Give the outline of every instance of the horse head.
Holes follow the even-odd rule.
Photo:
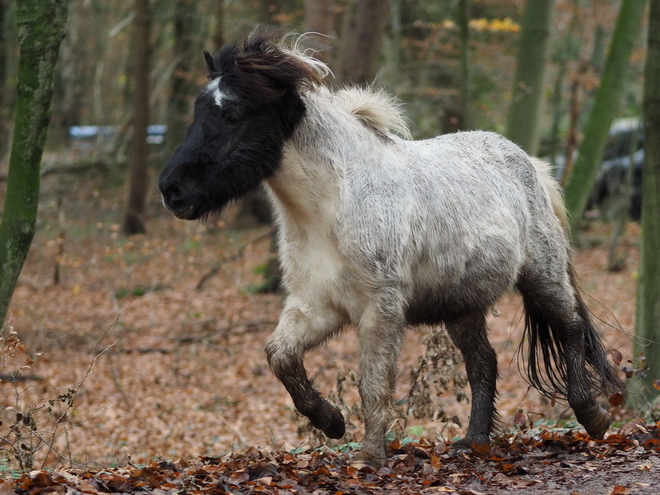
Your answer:
[[[286,48],[277,33],[254,33],[240,46],[235,43],[223,47],[215,57],[204,51],[209,81],[197,97],[194,110],[194,119],[185,138],[161,173],[158,182],[164,205],[177,217],[190,220],[202,218],[212,212],[221,210],[227,203],[246,194],[275,172],[281,159],[284,143],[292,134],[306,109],[300,93],[320,85],[327,70],[323,64]]]

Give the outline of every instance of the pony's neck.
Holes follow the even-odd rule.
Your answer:
[[[285,144],[282,161],[276,173],[267,181],[278,218],[284,223],[295,223],[300,228],[305,226],[326,224],[334,218],[341,191],[341,183],[345,175],[346,155],[351,146],[346,140],[350,138],[341,122],[341,115],[332,106],[329,98],[323,93],[314,93],[309,97],[304,99],[306,112],[293,135]]]

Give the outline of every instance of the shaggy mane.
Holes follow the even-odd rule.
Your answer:
[[[390,131],[394,132],[407,139],[411,138],[407,120],[401,113],[401,101],[381,90],[375,90],[371,88],[352,87],[339,90],[334,94],[334,98],[340,106],[353,115],[366,126],[380,133],[385,134]]]
[[[288,91],[303,92],[317,89],[323,85],[323,80],[331,72],[326,64],[313,57],[313,50],[305,50],[301,48],[305,35],[287,35],[282,31],[257,31],[248,36],[241,44],[235,43],[224,46],[215,57],[204,51],[210,78],[222,77],[232,89],[242,96],[262,101],[269,101],[280,97]],[[370,88],[351,87],[332,92],[332,99],[366,126],[383,135],[394,132],[409,140],[410,134],[407,122],[401,112],[401,105],[399,100],[383,91]]]
[[[237,93],[252,99],[267,101],[279,98],[288,91],[303,92],[320,86],[323,80],[330,71],[325,64],[313,58],[298,48],[301,37],[297,38],[292,47],[287,46],[287,37],[280,31],[255,32],[246,38],[242,44],[234,43],[225,45],[214,58],[205,50],[205,55],[210,79],[220,77]]]

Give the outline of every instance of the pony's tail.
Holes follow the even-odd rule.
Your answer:
[[[567,269],[570,283],[574,293],[576,311],[580,319],[584,340],[585,359],[587,364],[587,374],[590,388],[609,397],[615,394],[625,395],[625,386],[608,360],[599,332],[594,323],[593,318],[584,300],[583,291],[572,262],[570,250],[570,230],[567,213],[561,189],[558,183],[553,177],[549,165],[533,157],[532,162],[542,178],[545,188],[549,195],[553,212],[561,225],[567,240],[566,247],[569,256]],[[527,372],[530,383],[546,396],[566,396],[567,386],[567,377],[565,359],[566,351],[563,339],[539,310],[537,301],[523,294],[523,301],[525,312],[525,332],[528,338],[529,352]]]

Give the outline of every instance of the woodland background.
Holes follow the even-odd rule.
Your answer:
[[[56,66],[52,113],[41,170],[41,186],[36,235],[14,293],[4,331],[0,413],[0,470],[61,466],[105,466],[219,454],[256,445],[291,451],[319,445],[320,439],[295,414],[289,398],[268,369],[262,346],[276,323],[283,295],[260,291],[273,266],[272,229],[258,201],[248,201],[201,225],[174,220],[162,207],[155,185],[156,176],[190,124],[193,98],[206,79],[202,49],[212,51],[260,26],[326,34],[307,39],[336,74],[333,84],[374,83],[401,98],[415,139],[468,128],[486,129],[506,133],[525,1],[521,0],[393,0],[389,2],[344,0],[161,0],[126,2],[70,0],[65,34]],[[593,104],[622,2],[611,0],[555,0],[552,10],[547,66],[542,86],[537,155],[571,162]],[[633,350],[640,227],[617,208],[590,210],[577,235],[576,264],[617,365],[630,375],[642,365]],[[397,389],[400,417],[391,430],[397,438],[441,442],[461,435],[469,412],[466,383],[459,358],[442,330],[411,329],[401,362]],[[518,372],[516,350],[521,333],[519,300],[510,293],[493,309],[491,338],[499,354],[501,372],[499,405],[504,431],[522,432],[551,426],[571,429],[576,426],[565,406],[547,401],[528,388]],[[327,445],[338,450],[361,438],[355,386],[356,338],[349,330],[341,338],[311,354],[306,362],[323,392],[343,407],[350,423],[347,439]],[[0,0],[0,192],[5,194],[19,55],[14,2]],[[618,117],[641,117],[647,23],[645,18],[627,66]],[[612,410],[620,425],[638,416],[641,411],[619,404]],[[71,126],[98,126],[96,135],[82,138],[70,135]],[[643,423],[657,420],[658,404],[646,403]],[[146,125],[167,124],[167,133],[146,135]],[[135,188],[135,167],[141,167],[141,180]]]

